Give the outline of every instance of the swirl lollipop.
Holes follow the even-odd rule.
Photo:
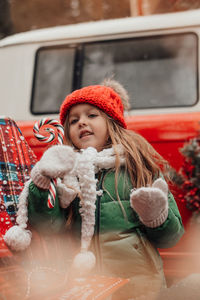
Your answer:
[[[57,132],[57,144],[63,144],[64,133],[64,129],[63,127],[57,120],[53,119],[44,118],[37,122],[36,122],[33,128],[33,131],[36,138],[40,141],[44,143],[49,143],[53,141],[56,137],[56,135]],[[49,208],[53,208],[55,204],[56,190],[55,186],[56,188],[57,181],[56,179],[52,179],[50,185],[49,193],[48,198],[47,204]],[[40,129],[45,125],[49,125],[53,126],[51,127],[47,127],[43,129],[49,134],[46,136],[40,134]],[[53,128],[52,127],[54,127],[55,127],[55,129]],[[56,128],[56,134],[55,132],[55,131]]]

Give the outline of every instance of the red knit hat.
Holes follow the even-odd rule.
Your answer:
[[[78,90],[76,90],[67,96],[63,102],[60,109],[60,121],[63,126],[65,122],[66,117],[69,112],[70,108],[74,105],[84,103],[93,105],[99,108],[116,121],[123,127],[125,128],[127,127],[125,122],[123,112],[124,114],[124,108],[122,99],[121,94],[122,89],[125,96],[128,97],[127,93],[121,85],[117,82],[113,80],[108,80],[104,85],[96,85],[88,86]],[[110,85],[115,84],[111,87],[109,86],[105,86],[109,83]],[[114,86],[118,87],[115,89],[112,87]]]

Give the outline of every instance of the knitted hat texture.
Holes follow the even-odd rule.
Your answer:
[[[60,109],[60,121],[63,126],[67,115],[70,109],[73,105],[80,104],[91,104],[100,109],[112,118],[117,122],[123,127],[125,128],[127,127],[124,118],[124,114],[123,116],[124,110],[122,100],[119,94],[110,87],[101,85],[95,85],[91,86],[88,86],[78,90],[76,90],[67,96],[63,102]]]

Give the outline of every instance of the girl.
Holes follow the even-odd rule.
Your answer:
[[[129,278],[129,284],[120,290],[112,299],[129,299],[150,291],[158,291],[165,283],[161,259],[156,248],[166,248],[174,246],[182,235],[184,230],[179,212],[175,201],[162,175],[167,170],[167,163],[152,147],[144,138],[134,132],[127,130],[123,112],[128,106],[128,95],[124,88],[117,82],[113,80],[107,80],[101,85],[87,86],[68,95],[61,106],[60,115],[60,120],[65,129],[66,146],[54,146],[47,150],[31,172],[32,181],[29,186],[28,205],[29,223],[38,230],[46,232],[62,232],[69,228],[79,239],[81,234],[81,252],[75,257],[72,267],[83,274],[87,271],[100,273],[110,276]],[[46,205],[51,178],[59,178],[55,206],[49,209]]]

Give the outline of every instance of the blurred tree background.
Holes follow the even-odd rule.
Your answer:
[[[0,39],[11,34],[42,28],[83,22],[99,20],[117,18],[163,13],[200,8],[200,0],[120,0],[0,0]]]

